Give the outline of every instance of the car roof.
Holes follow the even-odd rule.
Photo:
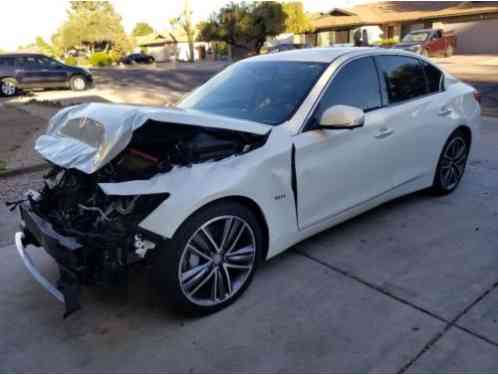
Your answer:
[[[292,61],[324,63],[330,63],[339,57],[346,55],[354,56],[355,55],[375,54],[385,52],[389,51],[388,50],[376,47],[325,47],[323,48],[308,48],[292,50],[273,54],[261,55],[247,59],[246,61]]]
[[[0,53],[0,58],[7,57],[38,57],[43,56],[41,57],[46,57],[45,55],[37,53],[19,53],[13,52],[15,53]]]

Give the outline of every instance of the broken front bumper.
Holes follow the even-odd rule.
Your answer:
[[[77,263],[78,252],[82,247],[77,241],[72,238],[62,236],[53,230],[52,226],[33,212],[26,203],[19,207],[20,211],[21,223],[22,231],[15,234],[15,244],[19,254],[24,264],[33,277],[58,300],[65,304],[66,311],[64,317],[81,308],[79,301],[80,289],[80,281],[77,274],[73,268]],[[52,256],[59,266],[60,277],[56,287],[38,271],[26,249],[27,245],[32,245],[44,248],[48,254]]]

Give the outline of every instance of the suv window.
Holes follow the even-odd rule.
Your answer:
[[[376,58],[379,68],[384,79],[387,91],[387,95],[390,103],[397,103],[425,95],[428,93],[424,70],[422,66],[417,59],[408,57],[396,56],[381,56]]]
[[[319,104],[315,119],[319,118],[325,110],[335,105],[347,105],[359,108],[365,111],[367,111],[381,107],[381,100],[379,83],[376,68],[373,59],[369,57],[355,60],[349,63],[339,71],[327,89]]]
[[[0,67],[13,67],[14,65],[14,58],[10,57],[0,57]]]
[[[439,92],[444,90],[443,76],[441,71],[432,65],[424,61],[423,64],[428,83],[429,93],[434,93]]]
[[[17,66],[21,66],[25,68],[39,68],[44,65],[43,64],[40,58],[39,58],[35,56],[23,56],[19,57],[16,57],[16,64]]]

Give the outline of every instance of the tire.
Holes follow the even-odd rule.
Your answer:
[[[250,284],[263,250],[264,240],[261,224],[254,213],[248,208],[240,203],[229,201],[221,201],[200,209],[185,221],[177,231],[168,247],[160,249],[154,260],[152,272],[153,280],[160,293],[173,309],[187,314],[204,315],[216,312],[231,304],[240,297]]]
[[[78,75],[71,77],[70,84],[71,90],[76,91],[83,91],[87,89],[87,83],[84,77],[79,75]]]
[[[0,94],[3,96],[7,97],[11,97],[15,95],[18,91],[17,87],[17,83],[15,79],[11,78],[4,78],[0,80]]]
[[[470,147],[469,142],[462,131],[457,130],[448,139],[441,153],[435,175],[433,185],[429,190],[435,195],[446,195],[452,193],[459,185],[464,174]]]

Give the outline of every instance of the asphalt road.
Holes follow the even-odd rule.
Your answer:
[[[459,189],[451,196],[436,198],[420,193],[401,198],[305,241],[262,267],[248,291],[237,303],[216,315],[195,319],[173,315],[151,290],[146,277],[139,273],[131,274],[129,293],[117,295],[109,291],[84,289],[83,310],[62,321],[62,306],[32,280],[12,246],[0,249],[0,372],[328,372],[497,372],[498,362],[498,120],[486,120],[482,127],[482,138]],[[40,268],[54,281],[57,276],[55,266],[42,251],[31,248],[33,255]]]

